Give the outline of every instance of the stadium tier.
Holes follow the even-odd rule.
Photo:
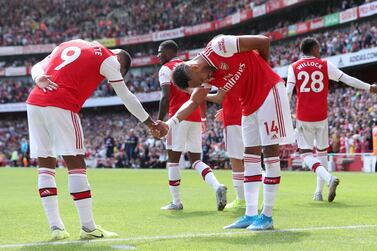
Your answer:
[[[165,10],[153,16],[143,16],[137,19],[135,13],[129,13],[130,8],[143,14],[143,6],[132,6],[133,2],[121,1],[92,4],[89,0],[83,3],[89,7],[79,17],[61,18],[56,12],[74,13],[78,3],[69,1],[62,5],[53,5],[45,7],[38,5],[38,1],[28,2],[29,7],[39,6],[30,12],[25,4],[12,18],[20,21],[17,29],[10,29],[9,18],[2,17],[3,27],[1,31],[0,62],[0,110],[2,114],[1,129],[0,162],[7,166],[11,163],[12,153],[18,152],[18,165],[22,165],[21,145],[27,141],[28,135],[26,128],[25,101],[34,84],[29,76],[32,65],[46,56],[57,43],[73,38],[95,39],[110,47],[121,47],[131,52],[133,56],[133,67],[126,78],[128,88],[156,114],[157,102],[160,97],[160,88],[158,80],[158,58],[156,57],[158,44],[165,39],[175,39],[179,45],[181,58],[186,60],[194,57],[209,40],[211,36],[221,33],[234,34],[244,34],[248,31],[269,35],[272,40],[270,64],[281,77],[286,78],[288,65],[298,59],[300,55],[298,48],[301,40],[308,35],[316,37],[321,43],[321,56],[325,57],[339,67],[360,75],[363,80],[371,83],[375,81],[370,65],[377,61],[377,24],[375,18],[377,1],[294,1],[244,1],[240,2],[216,1],[150,1],[155,8]],[[329,119],[332,152],[352,153],[370,152],[372,148],[371,122],[375,114],[374,97],[332,85],[329,96],[330,106],[346,100],[354,110],[353,114],[359,114],[363,117],[355,123],[353,118],[346,118],[346,106],[340,106]],[[113,109],[118,108],[111,122],[105,124],[106,119],[100,120],[104,129],[99,133],[89,133],[90,129],[84,125],[88,155],[98,166],[122,166],[114,160],[108,161],[104,155],[105,143],[104,139],[106,131],[120,131],[120,128],[112,130],[115,125],[124,125],[123,132],[135,126],[136,120],[131,126],[121,117],[120,102],[109,84],[101,84],[90,99],[86,103],[82,115],[83,121],[97,119],[94,111],[98,109],[113,113]],[[221,126],[216,123],[203,137],[203,143],[208,149],[207,160],[214,151],[225,160]],[[112,135],[115,141],[114,145],[116,158],[124,153],[124,143],[127,137],[123,137]],[[290,159],[296,147],[283,148],[281,154],[284,159]],[[8,5],[4,5],[1,11],[17,7],[21,2],[15,1]],[[165,161],[163,147],[158,145],[158,155],[162,156],[159,161]],[[137,132],[139,139],[146,139],[146,129]],[[223,6],[207,16],[205,9]],[[143,153],[148,147],[140,140],[138,146]],[[190,10],[192,18],[179,18]],[[209,110],[212,115],[217,107],[211,104]],[[300,9],[295,17],[289,13]],[[125,155],[123,164],[130,164]],[[148,164],[136,164],[146,168]],[[17,123],[20,127],[8,126]],[[157,150],[153,150],[146,154],[151,154]],[[342,148],[337,146],[342,142]],[[141,163],[147,163],[144,159]]]

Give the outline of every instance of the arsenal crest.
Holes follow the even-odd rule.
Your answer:
[[[227,64],[223,62],[221,62],[220,65],[220,69],[223,70],[229,70],[229,68],[228,64]]]

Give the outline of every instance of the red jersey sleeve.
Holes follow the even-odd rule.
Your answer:
[[[199,54],[206,60],[209,65],[216,68],[220,68],[221,66],[221,62],[223,62],[227,60],[225,59],[232,57],[235,53],[239,53],[239,40],[236,36],[226,35],[219,35],[211,40],[206,47],[204,51]]]
[[[124,83],[123,76],[121,75],[120,68],[120,64],[118,60],[117,61],[116,56],[111,56],[106,59],[103,62],[100,67],[100,74],[106,78],[110,84],[117,83]]]

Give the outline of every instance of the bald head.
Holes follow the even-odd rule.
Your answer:
[[[120,49],[114,49],[116,50],[111,50],[117,57],[118,60],[121,66],[120,69],[121,73],[123,77],[126,75],[129,70],[131,65],[132,59],[130,55],[127,51]]]

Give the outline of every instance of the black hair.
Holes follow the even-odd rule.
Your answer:
[[[190,79],[186,71],[186,64],[184,63],[180,63],[173,69],[172,76],[173,82],[180,88],[184,90],[188,88],[188,82]]]
[[[300,45],[300,49],[301,51],[304,55],[308,55],[311,54],[312,49],[316,46],[319,46],[319,44],[318,40],[312,37],[308,37],[304,39],[303,39]]]
[[[160,45],[161,48],[172,50],[173,52],[177,53],[178,49],[178,46],[176,42],[172,40],[167,40],[163,42]]]

